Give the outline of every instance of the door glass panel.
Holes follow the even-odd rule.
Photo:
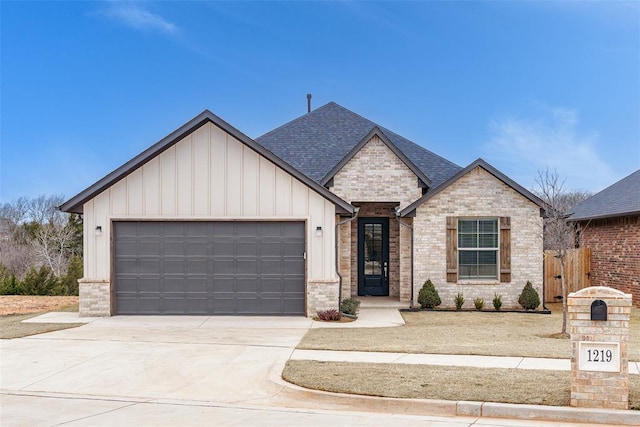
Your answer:
[[[364,224],[364,275],[382,275],[382,224]]]

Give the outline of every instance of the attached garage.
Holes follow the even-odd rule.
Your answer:
[[[305,224],[301,222],[207,221],[114,221],[114,281],[116,314],[258,315],[305,315]]]
[[[314,315],[317,310],[336,306],[339,294],[335,260],[335,216],[355,214],[353,207],[209,111],[205,111],[63,204],[61,210],[82,215],[84,231],[84,276],[79,282],[80,316],[147,315]]]

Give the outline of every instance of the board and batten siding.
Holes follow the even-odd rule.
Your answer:
[[[333,256],[335,213],[334,204],[229,134],[211,123],[207,123],[89,201],[84,206],[84,260],[85,278],[109,281],[111,272],[111,221],[128,219],[147,220],[290,220],[306,221],[307,269],[307,280],[333,281],[336,276]],[[323,231],[321,238],[315,235],[318,225]],[[95,232],[97,225],[103,229],[100,235]]]

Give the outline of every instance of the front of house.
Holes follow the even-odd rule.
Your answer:
[[[409,305],[417,305],[418,291],[428,278],[435,284],[445,307],[453,306],[456,293],[463,293],[468,305],[477,297],[488,301],[500,294],[505,308],[516,307],[519,294],[528,280],[542,294],[542,234],[541,201],[481,159],[463,168],[332,102],[253,140],[207,110],[61,206],[63,210],[84,215],[85,276],[80,282],[80,315],[153,314],[314,315],[318,309],[338,308],[339,301],[350,296],[387,296]]]

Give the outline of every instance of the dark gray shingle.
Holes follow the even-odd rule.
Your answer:
[[[393,144],[400,150],[431,180],[434,187],[438,185],[461,170],[461,167],[443,158],[399,135],[333,102],[331,102],[255,139],[259,143],[290,164],[319,183],[336,164],[377,125]]]
[[[640,170],[639,170],[626,177],[610,186],[586,200],[576,205],[570,212],[574,212],[569,219],[573,220],[581,220],[598,218],[614,217],[635,214],[640,214]]]

